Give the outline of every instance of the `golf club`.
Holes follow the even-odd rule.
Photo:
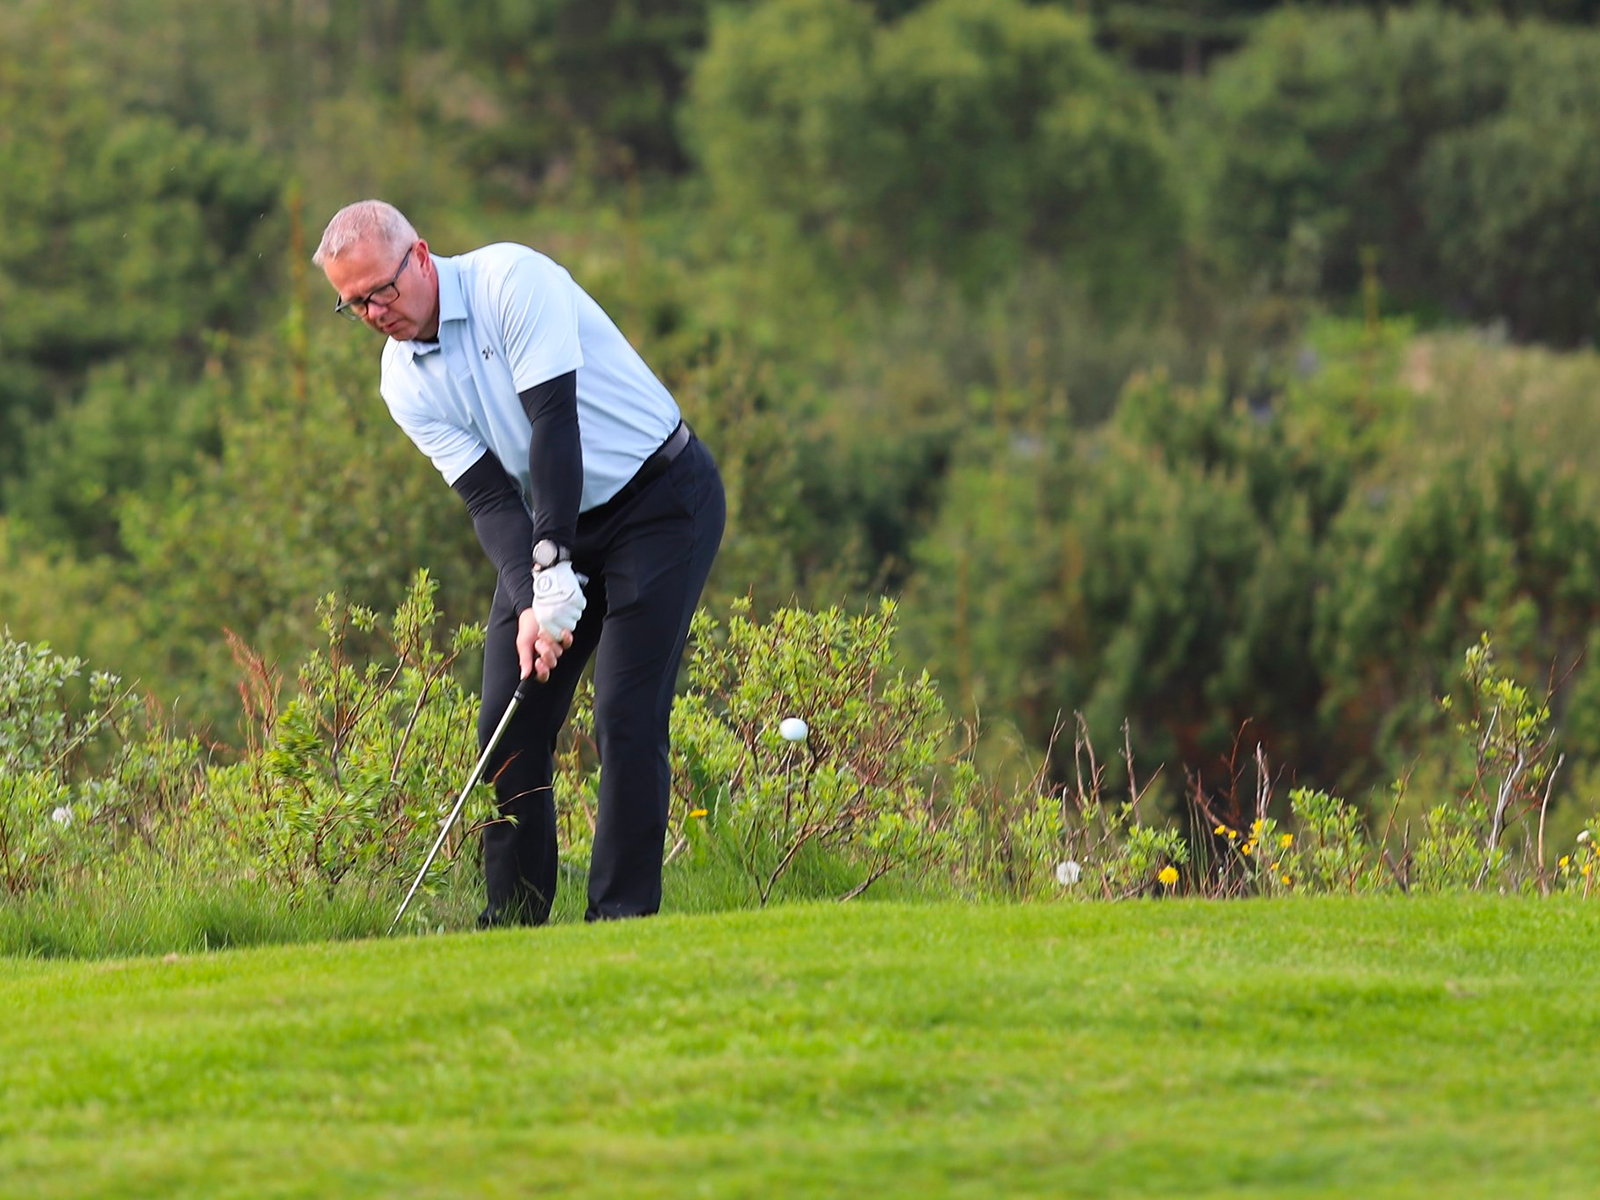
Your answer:
[[[399,923],[449,832],[454,825],[469,795],[478,782],[490,757],[526,694],[525,690],[533,679],[531,675],[520,682],[498,724],[478,760],[467,782],[440,831],[438,836],[388,930],[391,935]]]

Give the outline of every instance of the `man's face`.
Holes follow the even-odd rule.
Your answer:
[[[328,279],[343,301],[355,308],[368,328],[400,341],[432,336],[437,332],[438,293],[436,276],[426,242],[419,241],[397,250],[385,243],[364,241],[353,244],[323,266]]]

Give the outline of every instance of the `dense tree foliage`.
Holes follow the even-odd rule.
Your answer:
[[[1361,12],[1323,17],[1295,11],[1265,22],[1247,48],[1219,67],[1206,88],[1192,137],[1210,171],[1204,198],[1209,227],[1231,262],[1277,279],[1311,269],[1334,291],[1352,292],[1360,282],[1362,253],[1376,252],[1384,281],[1409,303],[1480,320],[1505,319],[1520,335],[1573,344],[1600,332],[1600,271],[1592,252],[1600,243],[1600,166],[1595,79],[1600,77],[1600,34],[1506,24],[1497,18],[1470,19],[1426,9],[1379,18]]]
[[[1119,300],[1158,274],[1157,263],[1179,245],[1179,216],[1163,132],[1153,102],[1094,45],[1089,24],[1051,8],[1029,8],[1017,0],[938,0],[886,27],[854,0],[777,0],[743,15],[725,15],[699,68],[689,119],[712,186],[735,224],[759,227],[775,217],[811,250],[867,279],[924,263],[979,285],[991,285],[1031,252],[1055,255],[1085,278],[1102,300]]]
[[[0,473],[14,478],[26,428],[71,400],[93,366],[126,357],[158,362],[200,351],[205,333],[244,321],[273,284],[260,255],[281,242],[277,184],[267,159],[249,147],[208,138],[159,114],[120,110],[106,98],[105,64],[79,58],[59,16],[44,11],[30,24],[11,18],[0,77],[0,220],[8,232],[0,248],[0,348],[8,366],[0,385]]]
[[[1101,745],[1131,743],[1175,790],[1189,768],[1213,775],[1244,729],[1289,770],[1357,789],[1385,782],[1427,748],[1439,722],[1431,706],[1482,629],[1529,681],[1577,665],[1556,708],[1578,761],[1562,785],[1600,778],[1600,633],[1600,491],[1577,466],[1600,451],[1596,360],[1502,344],[1583,345],[1600,329],[1600,38],[1588,0],[1427,5],[1128,0],[511,0],[475,7],[442,0],[217,5],[195,0],[15,0],[0,12],[0,344],[0,622],[142,680],[226,740],[234,673],[224,628],[285,659],[314,641],[317,598],[331,590],[391,607],[418,565],[432,570],[448,621],[480,620],[489,578],[459,503],[388,419],[376,394],[376,341],[328,317],[329,296],[308,260],[322,221],[345,201],[378,193],[406,207],[441,254],[502,238],[534,243],[567,264],[640,345],[724,467],[731,515],[710,598],[824,604],[898,594],[905,651],[933,668],[951,698],[1038,753],[1075,710]]]

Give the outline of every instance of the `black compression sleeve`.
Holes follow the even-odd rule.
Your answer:
[[[532,606],[531,521],[515,486],[492,452],[485,452],[452,486],[462,497],[473,520],[478,539],[499,574],[500,584],[518,614]]]
[[[583,480],[583,464],[576,394],[576,372],[569,372],[519,393],[532,428],[529,452],[531,507],[534,514],[531,546],[544,538],[570,550],[574,544]]]

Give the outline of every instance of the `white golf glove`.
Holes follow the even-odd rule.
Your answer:
[[[533,609],[540,628],[549,637],[559,640],[563,633],[574,630],[587,604],[580,581],[570,562],[562,562],[533,573]]]

